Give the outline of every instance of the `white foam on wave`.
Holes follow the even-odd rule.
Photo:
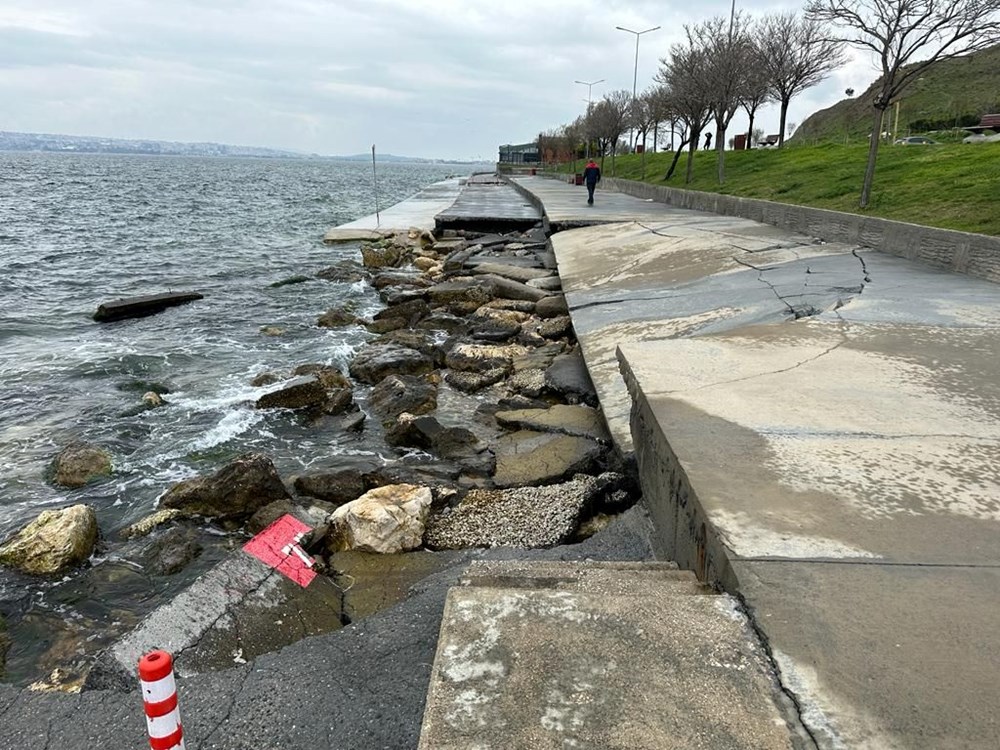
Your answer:
[[[205,450],[225,443],[242,434],[264,419],[265,415],[259,411],[248,409],[240,409],[225,413],[217,425],[191,444],[191,449],[195,451]]]

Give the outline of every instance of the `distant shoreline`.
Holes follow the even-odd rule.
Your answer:
[[[225,157],[295,160],[317,160],[341,162],[370,162],[370,154],[334,156],[297,152],[263,147],[239,146],[209,142],[181,142],[144,139],[125,139],[38,133],[26,133],[0,130],[0,152],[13,153],[102,154],[115,155]],[[483,164],[487,162],[398,156],[390,154],[377,154],[377,163],[385,164],[394,163],[440,165],[468,165]]]

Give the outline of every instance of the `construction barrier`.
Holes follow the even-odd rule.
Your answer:
[[[166,651],[156,650],[146,654],[139,660],[138,667],[151,750],[185,750],[182,727],[180,721],[176,685],[173,671],[172,656]]]

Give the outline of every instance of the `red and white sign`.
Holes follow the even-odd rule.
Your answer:
[[[287,513],[273,523],[244,545],[244,551],[260,560],[303,587],[308,586],[317,574],[313,569],[315,562],[301,547],[299,543],[303,536],[311,530],[309,526]]]

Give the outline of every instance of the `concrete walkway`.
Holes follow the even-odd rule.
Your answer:
[[[613,432],[625,452],[634,448],[663,554],[742,597],[820,748],[974,748],[996,746],[1000,723],[995,710],[1000,649],[994,634],[1000,618],[1000,390],[1000,288],[987,282],[932,270],[912,262],[740,219],[690,212],[619,195],[587,208],[578,188],[552,180],[526,178],[519,182],[556,210],[549,221],[571,221],[581,215],[619,223],[560,232],[552,240],[574,325]]]
[[[374,239],[383,234],[389,234],[414,228],[430,231],[434,229],[434,216],[452,205],[462,190],[465,180],[461,178],[453,178],[434,183],[423,189],[413,196],[381,211],[378,216],[373,214],[331,229],[326,233],[324,240],[329,243],[365,239]]]

